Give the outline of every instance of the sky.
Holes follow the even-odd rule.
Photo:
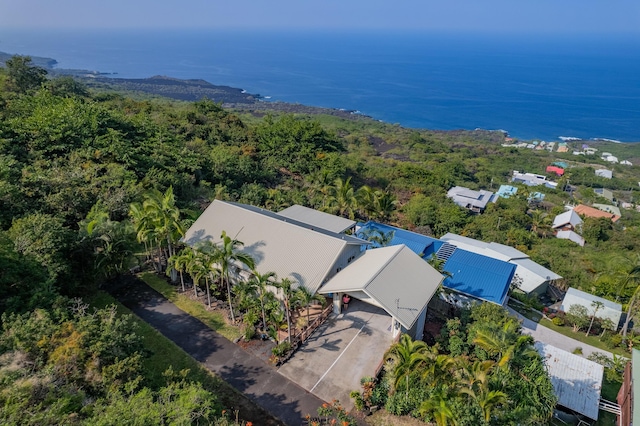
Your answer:
[[[243,0],[0,0],[0,28],[40,29],[59,28],[69,29],[82,28],[146,28],[267,29],[361,30],[403,30],[536,33],[546,34],[585,33],[640,34],[640,1],[636,0],[395,0]]]

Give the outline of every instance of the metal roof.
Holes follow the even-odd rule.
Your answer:
[[[412,251],[422,257],[427,257],[438,250],[444,243],[438,239],[399,228],[379,223],[373,221],[369,221],[361,226],[356,235],[361,235],[361,232],[367,230],[367,229],[376,230],[383,233],[393,232],[393,238],[389,245],[391,246],[403,244],[407,246]],[[377,244],[373,244],[374,248]]]
[[[583,223],[583,222],[577,213],[572,210],[569,210],[565,212],[556,216],[553,223],[552,228],[556,228],[569,224],[574,228],[579,225]]]
[[[290,277],[313,292],[317,291],[341,253],[350,245],[360,245],[367,242],[354,237],[319,229],[312,229],[306,224],[280,216],[275,213],[252,206],[214,200],[187,231],[183,240],[193,247],[200,242],[208,240],[216,243],[220,242],[222,231],[244,243],[241,251],[252,256],[256,264],[256,269],[262,273],[275,272],[279,278]]]
[[[560,405],[594,420],[598,420],[600,396],[604,372],[604,367],[599,364],[542,342],[537,342],[533,345],[542,357],[549,373],[552,384]]]
[[[617,216],[621,216],[621,212],[619,208],[617,206],[605,204],[593,203],[592,206],[598,209],[606,212],[611,213]]]
[[[455,186],[448,191],[447,197],[452,198],[455,203],[464,208],[470,205],[477,208],[484,209],[489,202],[495,202],[497,199],[497,195],[490,191],[483,190],[477,191],[464,187]]]
[[[501,185],[498,191],[497,190],[497,195],[504,198],[508,198],[511,196],[516,194],[518,190],[518,188],[510,185]]]
[[[488,243],[450,233],[447,233],[440,239],[464,250],[517,265],[516,273],[522,280],[520,288],[523,291],[529,293],[534,291],[544,284],[545,282],[562,278],[561,276],[531,260],[528,255],[513,248],[505,245],[492,242]]]
[[[488,243],[451,233],[448,233],[443,236],[440,239],[456,246],[460,248],[490,257],[496,258],[501,260],[508,261],[515,259],[526,258],[529,256],[513,247],[493,242]]]
[[[299,205],[293,205],[279,212],[278,215],[282,216],[302,222],[312,226],[338,233],[341,233],[355,226],[356,222],[352,220],[313,209]]]
[[[574,211],[579,214],[589,217],[598,218],[604,217],[609,218],[615,223],[619,218],[620,220],[620,216],[600,210],[595,208],[580,204],[574,207]]]
[[[456,249],[446,262],[443,269],[453,275],[444,279],[443,286],[461,293],[483,300],[501,305],[504,303],[509,287],[515,273],[516,266],[510,263],[502,261],[460,249]]]
[[[597,318],[607,318],[611,320],[616,328],[619,324],[622,313],[622,305],[606,299],[584,292],[574,288],[569,288],[561,304],[560,309],[564,311],[568,311],[572,305],[576,304],[586,307],[590,315],[593,313],[595,308],[592,306],[592,302],[596,301],[602,303],[603,307],[598,310],[596,314]]]
[[[350,292],[363,291],[384,309],[407,329],[411,328],[434,294],[443,278],[435,269],[404,245],[399,245],[368,250],[348,267],[336,275],[320,289],[319,293],[325,294],[337,292]]]
[[[572,241],[577,244],[581,246],[585,246],[585,242],[584,238],[575,232],[571,230],[567,230],[565,231],[561,230],[556,233],[556,237],[560,239],[566,239]]]

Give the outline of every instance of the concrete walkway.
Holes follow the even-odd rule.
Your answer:
[[[262,361],[220,335],[195,318],[182,311],[160,294],[138,279],[135,282],[120,290],[115,290],[111,293],[133,312],[175,343],[190,355],[273,416],[288,425],[299,425],[307,423],[304,418],[308,413],[312,416],[317,415],[317,409],[325,402],[280,374]]]
[[[582,348],[582,356],[587,359],[592,353],[596,352],[604,354],[610,357],[613,357],[611,353],[602,349],[597,348],[564,335],[541,325],[523,316],[513,309],[507,306],[508,311],[519,319],[522,325],[522,330],[523,334],[531,335],[535,340],[558,348],[572,353],[578,347]]]

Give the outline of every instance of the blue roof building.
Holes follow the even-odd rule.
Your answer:
[[[451,275],[443,280],[443,287],[473,298],[501,305],[505,302],[509,287],[514,276],[517,265],[482,255],[458,248],[441,240],[395,227],[371,221],[365,224],[361,224],[356,236],[364,239],[367,233],[374,231],[384,234],[393,233],[393,237],[389,245],[398,245],[403,244],[427,261],[432,255],[436,255],[439,259],[445,261],[443,269]],[[370,246],[374,249],[381,246],[375,242]]]
[[[508,198],[511,196],[516,194],[518,190],[518,188],[513,186],[507,185],[501,185],[498,191],[497,190],[497,195],[503,198]]]
[[[516,271],[517,265],[495,259],[460,249],[456,249],[445,263],[444,270],[450,273],[452,277],[446,277],[442,285],[451,290],[482,300],[503,305],[506,299],[510,284]]]

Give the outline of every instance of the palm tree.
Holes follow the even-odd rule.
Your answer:
[[[233,310],[232,303],[230,277],[230,267],[235,263],[241,263],[253,271],[255,268],[255,262],[253,258],[247,254],[241,252],[237,249],[245,244],[243,242],[230,238],[224,230],[221,235],[222,240],[219,246],[219,249],[215,260],[219,266],[222,277],[226,285],[229,306],[232,322],[235,323],[235,316]]]
[[[391,365],[391,373],[394,379],[392,384],[395,392],[398,388],[403,377],[406,381],[406,393],[408,396],[409,384],[409,376],[418,366],[422,365],[427,361],[429,350],[425,342],[411,339],[410,335],[403,334],[398,342],[391,347],[384,355],[384,359],[389,361]]]
[[[395,235],[395,231],[392,230],[386,233],[380,230],[373,227],[367,227],[367,228],[358,232],[358,237],[366,240],[375,244],[380,247],[385,247],[389,245],[392,241]]]
[[[325,300],[324,296],[312,292],[307,288],[303,286],[300,286],[295,290],[293,298],[295,299],[295,303],[307,308],[306,309],[307,325],[310,325],[310,306],[313,301],[318,301],[324,305]]]
[[[129,214],[133,223],[137,241],[144,244],[145,249],[146,259],[149,260],[149,245],[151,245],[151,250],[153,250],[153,241],[157,241],[156,228],[150,215],[145,212],[141,204],[137,203],[133,203],[130,205]],[[154,264],[154,269],[155,267],[155,261]]]
[[[350,177],[343,181],[340,177],[336,179],[333,186],[329,187],[325,205],[325,209],[329,211],[351,219],[355,218],[355,211],[358,205],[358,200],[355,193],[355,190],[351,184],[351,177]]]
[[[552,223],[551,218],[546,212],[536,209],[531,211],[531,232],[537,236],[542,236],[544,239],[552,228]]]
[[[155,225],[156,231],[160,238],[167,241],[168,254],[167,258],[173,256],[172,243],[180,236],[184,236],[184,230],[180,221],[180,211],[175,204],[175,196],[171,185],[164,194],[155,189],[149,192],[142,204],[144,212],[150,217],[150,221]]]
[[[427,354],[425,367],[422,374],[422,378],[428,380],[433,384],[446,383],[451,382],[453,378],[453,372],[458,364],[455,358],[445,354],[439,354],[438,350],[433,346]]]
[[[497,366],[501,368],[509,365],[510,361],[517,356],[526,357],[533,356],[537,356],[537,352],[531,346],[533,339],[530,335],[520,335],[518,331],[519,325],[514,321],[510,320],[505,322],[502,328],[496,330],[492,328],[482,328],[477,330],[473,343],[488,352],[490,356],[495,356],[497,360]]]
[[[430,399],[423,401],[418,410],[421,415],[432,415],[438,426],[443,426],[456,425],[456,423],[454,415],[449,404],[450,399],[445,389],[439,388],[432,396]]]
[[[187,271],[187,265],[191,260],[193,256],[193,251],[190,247],[186,247],[178,253],[174,253],[174,255],[169,258],[169,265],[179,273],[182,290],[185,293],[185,285],[184,280],[183,273]]]
[[[254,270],[252,273],[252,277],[249,281],[249,284],[253,286],[257,291],[261,307],[262,315],[263,327],[263,331],[266,332],[267,330],[265,310],[265,299],[267,292],[268,294],[267,287],[269,285],[274,285],[274,283],[277,278],[276,274],[273,272],[269,272],[262,274]]]
[[[394,194],[388,191],[382,191],[378,190],[374,192],[374,213],[376,218],[383,221],[388,221],[396,209],[398,201]]]
[[[289,278],[282,278],[281,280],[275,283],[275,286],[281,290],[282,289],[283,301],[286,317],[288,338],[288,342],[291,343],[291,304],[290,302],[293,295],[293,287],[294,281]]]
[[[591,306],[594,307],[594,311],[592,316],[591,319],[590,324],[586,333],[586,336],[589,336],[592,326],[597,314],[598,310],[604,307],[604,303],[599,301],[592,301]]]
[[[503,392],[489,389],[489,381],[490,373],[495,364],[493,361],[476,361],[463,371],[463,382],[466,386],[461,389],[460,392],[468,395],[478,403],[483,413],[484,420],[488,423],[491,417],[491,413],[494,408],[499,405],[507,402],[507,394]]]
[[[631,320],[640,309],[635,305],[640,301],[640,286],[638,286],[635,291],[630,300],[627,309],[626,318],[621,332],[624,338],[627,338],[628,326]]]

